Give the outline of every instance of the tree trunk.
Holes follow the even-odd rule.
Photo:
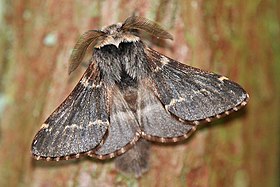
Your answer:
[[[0,163],[0,186],[150,186],[260,186],[279,186],[279,138],[280,128],[279,124],[280,92],[280,3],[276,0],[257,1],[253,0],[244,1],[240,0],[227,1],[215,0],[206,1],[200,0],[185,1],[181,0],[138,1],[134,0],[108,0],[104,1],[76,0],[63,1],[51,0],[29,0],[13,1],[3,0],[0,4]],[[120,22],[134,13],[158,22],[167,30],[174,35],[175,40],[161,47],[154,44],[153,48],[177,60],[187,64],[224,75],[241,84],[250,93],[250,102],[246,108],[226,118],[204,126],[188,140],[181,143],[169,145],[153,144],[152,149],[150,171],[138,180],[118,173],[111,161],[100,161],[88,158],[71,161],[52,162],[36,161],[31,158],[30,147],[34,135],[46,118],[70,92],[85,69],[80,67],[78,72],[68,77],[67,70],[68,60],[72,49],[80,34],[91,29],[99,29],[110,24]]]

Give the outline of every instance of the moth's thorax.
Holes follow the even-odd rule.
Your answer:
[[[144,53],[144,45],[140,40],[135,42],[121,42],[118,47],[112,44],[101,47],[97,49],[94,49],[93,53],[93,57],[100,70],[101,73],[105,78],[108,82],[121,82],[124,74],[130,77],[131,79],[136,80],[144,76],[147,68],[146,66],[145,68],[146,56]]]
[[[120,43],[125,42],[135,42],[140,40],[140,39],[136,34],[136,33],[122,29],[122,24],[118,23],[119,24],[114,24],[107,27],[101,30],[101,31],[105,33],[105,35],[104,39],[100,41],[96,46],[95,44],[95,48],[99,48],[103,47],[107,45],[113,45],[117,47],[119,47]]]

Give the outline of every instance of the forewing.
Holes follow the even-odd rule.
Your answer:
[[[122,93],[116,85],[112,91],[112,100],[110,106],[111,106],[110,113],[110,125],[108,129],[108,135],[104,142],[97,151],[93,152],[91,156],[101,159],[111,158],[117,155],[119,155],[125,152],[134,145],[140,136],[139,132],[140,132],[138,123],[136,117],[129,107],[127,103],[124,98]]]
[[[80,154],[85,153],[97,147],[105,136],[109,124],[108,103],[108,94],[107,89],[105,86],[100,80],[98,69],[90,67],[86,71],[82,78],[71,93],[65,100],[47,119],[35,137],[32,144],[32,154],[37,159],[57,160],[62,159],[67,159],[73,157],[78,157]]]
[[[197,124],[201,121],[205,120],[209,122],[213,118],[218,118],[222,115],[227,114],[232,111],[236,111],[247,103],[248,95],[241,86],[236,83],[229,80],[225,77],[220,75],[208,72],[195,68],[184,65],[157,52],[151,49],[147,49],[146,52],[149,59],[149,64],[150,68],[153,72],[150,80],[155,94],[156,94],[164,106],[166,110],[176,116],[180,119]]]
[[[187,124],[184,122],[180,121],[173,116],[167,111],[165,110],[164,106],[159,99],[155,95],[151,89],[144,85],[148,85],[150,83],[143,81],[138,91],[138,103],[139,103],[137,112],[138,120],[140,124],[142,132],[141,134],[143,138],[153,141],[164,142],[175,142],[189,137],[190,134],[195,130],[195,126]]]

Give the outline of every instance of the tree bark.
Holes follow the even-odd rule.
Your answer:
[[[257,1],[253,0],[244,1],[238,0],[229,1],[213,0],[208,1],[198,0],[187,1],[181,0],[138,1],[134,0],[108,0],[104,1],[76,0],[63,1],[51,0],[31,0],[11,1],[3,0],[0,5],[0,55],[0,186],[192,186],[279,186],[279,138],[280,128],[279,124],[280,92],[280,3],[276,0]],[[158,22],[167,30],[174,35],[174,41],[159,46],[148,42],[155,49],[177,60],[187,64],[224,75],[241,84],[250,94],[250,102],[246,108],[224,119],[203,126],[187,141],[171,145],[153,144],[150,169],[141,179],[130,178],[116,172],[112,161],[100,161],[88,158],[71,161],[52,162],[36,161],[31,158],[30,147],[34,135],[46,118],[70,92],[85,69],[80,67],[77,72],[69,77],[67,73],[68,58],[72,49],[80,34],[91,29],[99,29],[110,24],[120,22],[134,13]]]

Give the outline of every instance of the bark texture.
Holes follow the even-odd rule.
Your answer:
[[[191,187],[218,186],[234,186],[238,187],[257,186],[279,186],[279,177],[280,89],[280,4],[278,0],[235,0],[231,1],[213,0],[206,1],[200,0],[160,0],[156,1],[142,0],[138,1],[134,0],[71,0],[67,1],[47,0],[21,0],[15,1],[1,0],[0,5],[0,186],[187,186]],[[175,41],[157,45],[150,43],[157,50],[184,63],[224,75],[239,83],[249,92],[251,98],[247,108],[227,118],[204,126],[187,141],[173,145],[153,145],[152,150],[150,171],[139,180],[117,173],[111,160],[103,162],[92,159],[82,159],[75,161],[47,162],[31,160],[30,147],[33,136],[46,118],[71,91],[84,69],[83,67],[69,77],[67,73],[68,58],[72,49],[80,34],[91,29],[97,29],[110,24],[122,21],[133,13],[158,22],[167,30],[174,35]]]

